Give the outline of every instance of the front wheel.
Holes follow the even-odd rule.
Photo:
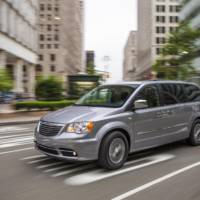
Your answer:
[[[187,140],[190,145],[196,146],[200,145],[200,121],[199,119],[195,121],[192,127],[191,134],[190,132],[190,137],[187,139],[189,140]]]
[[[102,142],[99,154],[99,158],[98,162],[101,167],[112,170],[122,167],[126,160],[128,155],[129,149],[128,141],[127,140],[126,136],[122,133],[118,131],[114,131],[107,136],[106,137]]]

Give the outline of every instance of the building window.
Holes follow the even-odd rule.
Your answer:
[[[40,49],[44,49],[44,44],[40,44]]]
[[[45,10],[45,8],[44,4],[40,4],[40,10],[43,11]]]
[[[55,12],[58,12],[60,10],[58,9],[60,8],[56,7],[54,8]]]
[[[52,8],[51,4],[50,5],[49,3],[47,8],[50,12],[52,9]]]
[[[169,32],[172,33],[177,31],[177,27],[169,27]]]
[[[47,44],[47,48],[50,49],[51,49],[51,44]]]
[[[47,19],[49,20],[52,20],[52,15],[47,15]]]
[[[50,34],[48,34],[47,37],[47,41],[52,41],[52,38]]]
[[[175,12],[176,13],[180,12],[181,7],[177,5],[170,5],[169,10],[171,12]]]
[[[52,26],[51,25],[47,25],[47,30],[50,31],[52,30]]]
[[[55,31],[59,31],[59,25],[55,25],[54,29]]]
[[[43,55],[39,55],[39,60],[42,61],[43,61]]]
[[[59,37],[57,33],[54,38],[56,42],[57,41],[59,40]]]
[[[44,14],[40,14],[40,19],[44,19]]]
[[[54,48],[57,49],[59,48],[59,45],[58,44],[54,44]]]
[[[156,43],[159,44],[164,44],[166,41],[167,40],[163,37],[156,37]]]
[[[41,24],[39,25],[41,32],[43,30],[44,26],[45,25]]]
[[[159,55],[161,54],[161,48],[156,48],[156,54]]]
[[[156,11],[159,12],[165,12],[166,8],[165,5],[157,5],[156,7]]]
[[[170,16],[169,19],[170,23],[178,23],[179,19],[178,16]]]
[[[36,65],[36,70],[37,72],[41,72],[42,70],[42,66],[40,65]]]
[[[43,34],[40,34],[40,41],[44,41],[45,38]]]
[[[156,22],[158,22],[165,23],[166,21],[166,17],[164,16],[156,16]]]
[[[51,61],[55,61],[56,59],[56,55],[54,54],[50,54],[50,59]]]
[[[55,72],[56,71],[56,67],[53,65],[51,65],[50,68],[51,72]]]
[[[166,28],[163,26],[157,26],[156,29],[156,33],[160,33],[164,34],[166,32]]]

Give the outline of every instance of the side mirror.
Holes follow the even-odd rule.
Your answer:
[[[136,100],[134,103],[134,108],[135,110],[139,109],[143,109],[148,108],[148,104],[146,100]]]

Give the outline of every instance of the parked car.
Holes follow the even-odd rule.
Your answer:
[[[5,103],[6,104],[11,103],[14,99],[15,101],[16,95],[16,94],[12,92],[0,92],[0,103]]]
[[[109,169],[117,169],[123,166],[129,154],[146,149],[185,139],[192,145],[200,145],[200,88],[194,84],[185,82],[169,81],[147,81],[145,82],[134,82],[100,86],[90,92],[77,101],[75,105],[53,112],[42,117],[36,129],[35,136],[35,142],[37,149],[46,154],[57,158],[75,161],[97,160],[102,167]]]

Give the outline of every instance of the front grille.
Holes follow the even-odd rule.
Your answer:
[[[39,128],[39,134],[46,136],[55,136],[59,134],[59,133],[63,127],[64,126],[54,124],[41,122]]]

